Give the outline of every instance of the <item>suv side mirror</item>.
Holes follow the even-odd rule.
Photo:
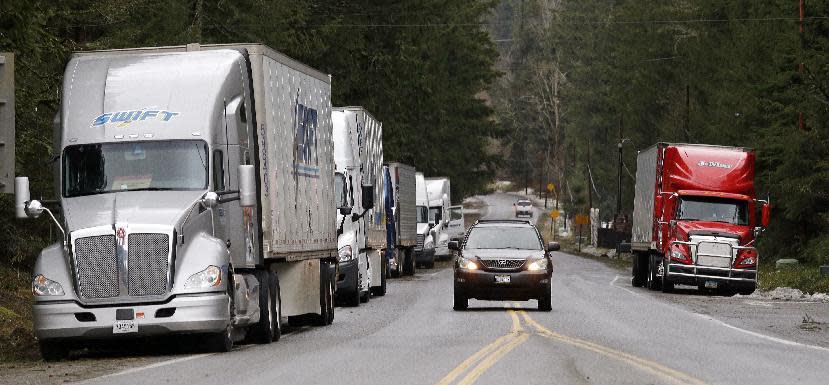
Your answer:
[[[239,187],[240,207],[252,207],[256,205],[256,189],[255,170],[253,165],[238,165],[238,179]]]
[[[460,246],[458,241],[450,241],[448,244],[448,249],[456,251],[458,251],[460,250]]]
[[[15,180],[14,190],[15,194],[15,217],[19,219],[24,219],[29,218],[26,212],[26,205],[30,200],[29,177],[16,177]]]
[[[766,228],[769,226],[770,218],[770,203],[766,203],[762,205],[761,216],[761,223],[762,227]]]
[[[364,185],[360,188],[362,188],[362,209],[367,210],[374,208],[374,186],[370,185]]]
[[[546,248],[548,252],[553,251],[559,251],[560,249],[560,244],[557,242],[549,242],[546,246]]]

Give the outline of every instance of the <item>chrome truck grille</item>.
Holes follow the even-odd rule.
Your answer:
[[[111,235],[78,238],[75,242],[75,260],[78,286],[80,295],[86,298],[105,298],[116,297],[120,295],[119,282],[119,271],[117,258],[115,236]]]
[[[153,296],[162,295],[167,292],[169,268],[169,238],[168,234],[152,233],[136,233],[128,235],[126,259],[127,272],[122,270],[118,255],[115,235],[90,236],[76,239],[74,256],[79,294],[84,298],[91,299],[112,298],[124,295],[135,296]],[[122,293],[119,281],[122,277],[125,283],[126,293]]]
[[[425,235],[419,234],[418,233],[416,240],[416,249],[418,250],[422,250],[424,245],[425,237]]]
[[[480,261],[484,267],[491,269],[505,269],[503,270],[511,269],[515,269],[519,268],[524,264],[524,260],[520,259],[480,259]]]
[[[703,266],[723,267],[726,268],[731,266],[732,262],[732,249],[731,244],[719,242],[712,242],[700,241],[696,249],[697,264]]]
[[[168,262],[169,249],[168,238],[167,234],[141,233],[129,234],[128,241],[128,274],[129,296],[163,295],[167,290]]]

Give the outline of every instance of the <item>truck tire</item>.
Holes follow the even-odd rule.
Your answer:
[[[212,352],[227,352],[232,350],[234,343],[232,333],[233,330],[232,321],[234,317],[234,286],[232,269],[228,270],[227,293],[229,297],[228,306],[228,312],[229,318],[225,330],[217,333],[212,333],[207,336],[206,342],[208,350]]]
[[[433,254],[429,261],[426,264],[425,262],[425,267],[429,269],[433,269],[435,265],[435,262],[436,256]]]
[[[647,272],[644,268],[647,264],[647,254],[639,253],[634,253],[633,257],[632,272],[632,278],[631,283],[633,287],[641,287],[645,285],[647,280]]]
[[[674,289],[674,284],[667,275],[668,268],[667,261],[663,260],[662,263],[663,273],[661,279],[661,291],[664,293],[671,293]]]
[[[55,340],[41,340],[39,343],[39,348],[42,358],[47,362],[56,362],[68,358],[71,348],[65,341]]]
[[[456,290],[454,293],[454,298],[453,309],[457,311],[466,310],[468,307],[468,300],[465,296],[459,295]]]
[[[661,280],[656,276],[658,265],[662,261],[659,261],[659,255],[653,254],[649,256],[648,272],[647,277],[647,286],[649,290],[654,291],[659,291],[661,288]]]
[[[405,276],[406,275],[412,276],[415,274],[416,270],[415,255],[414,257],[412,249],[408,249],[405,251],[403,272]]]
[[[320,298],[321,314],[317,315],[314,315],[314,324],[317,326],[326,326],[331,324],[334,319],[334,283],[330,273],[323,274],[323,279]]]
[[[381,265],[382,272],[381,273],[381,283],[379,287],[375,287],[371,288],[372,294],[378,296],[385,296],[387,289],[387,276],[389,268],[388,267],[388,261],[384,256],[383,258],[385,261]]]
[[[281,294],[278,276],[277,272],[271,269],[270,274],[270,283],[274,294],[273,298],[275,302],[274,307],[275,312],[274,315],[274,325],[273,336],[272,341],[278,341],[281,337],[281,325],[282,327],[281,318]]]
[[[359,301],[362,303],[367,303],[370,301],[371,295],[371,291],[369,287],[369,290],[367,290],[361,293],[360,296]]]
[[[397,261],[396,268],[390,272],[392,278],[397,278],[401,276],[403,271],[403,270],[402,266],[405,261],[401,260],[401,256],[405,255],[401,250],[395,249],[394,248],[393,252],[395,260]]]
[[[274,298],[274,290],[272,290],[270,272],[263,270],[258,270],[254,273],[259,283],[259,299],[260,315],[259,322],[252,326],[251,329],[254,342],[261,344],[267,344],[273,341],[274,327],[274,309],[276,302]]]

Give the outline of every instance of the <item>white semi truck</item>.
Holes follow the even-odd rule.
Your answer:
[[[435,245],[435,255],[439,258],[450,258],[452,251],[448,248],[448,244],[451,239],[461,236],[464,232],[464,227],[463,210],[462,206],[451,206],[451,191],[449,178],[444,177],[426,178],[427,193],[429,204],[429,219],[433,225]]]
[[[388,247],[387,252],[392,276],[411,275],[415,273],[415,257],[414,250],[417,245],[417,218],[416,195],[416,172],[414,167],[395,162],[387,163],[386,170],[388,174],[385,188],[384,199],[388,199],[389,210],[391,217],[387,214]]]
[[[30,199],[27,177],[16,177],[17,217],[37,217],[46,211],[63,233],[63,240],[43,250],[35,265],[32,285],[34,326],[43,356],[48,360],[60,359],[86,340],[198,332],[214,350],[225,351],[246,336],[264,344],[279,339],[282,321],[327,325],[333,321],[337,242],[335,223],[333,152],[329,76],[262,45],[193,45],[74,53],[66,68],[60,113],[55,128],[58,163],[55,176],[62,218],[59,222],[41,202]]]
[[[388,264],[384,254],[386,242],[385,212],[383,208],[383,166],[382,123],[361,107],[343,107],[333,109],[332,115],[335,155],[335,181],[338,213],[336,219],[338,242],[339,273],[337,279],[337,298],[346,305],[353,306],[369,301],[371,294],[385,295]]]
[[[434,267],[435,257],[435,251],[434,238],[436,234],[433,229],[434,224],[429,215],[429,203],[426,180],[422,173],[416,171],[416,206],[417,234],[415,250],[415,259],[416,265],[424,265],[429,268]]]

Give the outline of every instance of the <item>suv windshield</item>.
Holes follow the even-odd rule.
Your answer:
[[[417,223],[425,223],[429,222],[428,215],[428,208],[425,206],[417,206]]]
[[[542,250],[542,244],[537,232],[534,228],[530,227],[488,227],[476,227],[471,230],[467,238],[464,249],[515,249]]]
[[[739,225],[748,225],[748,210],[746,201],[711,197],[701,197],[685,196],[680,199],[677,211],[677,220],[702,221],[708,221],[721,222]]]
[[[70,197],[124,191],[149,190],[199,190],[207,188],[207,144],[200,140],[182,140],[178,141],[89,144],[69,146],[63,152],[63,192],[65,197]]]
[[[530,206],[531,204],[531,202],[527,201],[518,201],[518,205],[521,206]]]

